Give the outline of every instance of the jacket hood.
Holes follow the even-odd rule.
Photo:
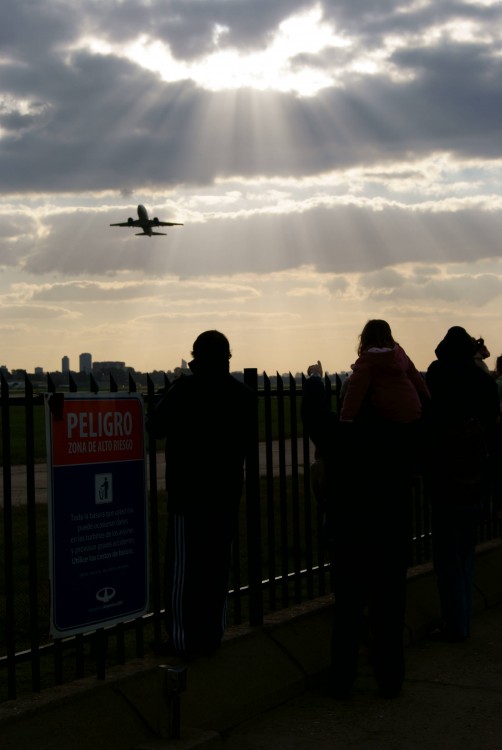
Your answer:
[[[435,354],[438,360],[446,361],[451,360],[455,361],[472,359],[474,355],[474,346],[472,338],[463,327],[456,326],[449,329],[442,341],[438,345],[435,350]]]
[[[364,351],[361,356],[383,367],[393,367],[397,366],[404,370],[406,370],[408,366],[408,358],[404,350],[397,343],[391,348],[382,348],[372,347]]]

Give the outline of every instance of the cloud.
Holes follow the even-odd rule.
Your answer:
[[[229,275],[241,273],[270,273],[310,264],[322,272],[348,273],[358,271],[367,272],[411,262],[463,262],[500,257],[501,201],[491,200],[454,199],[440,203],[432,201],[408,205],[389,200],[335,197],[324,194],[314,200],[285,200],[279,195],[277,205],[251,205],[248,210],[220,212],[201,213],[197,221],[169,229],[166,237],[136,237],[133,229],[109,227],[113,220],[126,219],[125,210],[77,209],[53,210],[35,221],[27,210],[27,232],[23,234],[23,215],[15,218],[19,233],[15,252],[4,242],[5,262],[35,277],[56,273],[64,277],[102,277],[110,281],[128,271],[148,277],[170,277],[186,280],[196,277]],[[135,288],[108,285],[110,295],[117,293],[117,288],[134,297]],[[75,283],[75,294],[86,287],[85,281]]]
[[[88,19],[87,28],[102,34],[104,29],[107,39],[122,42],[135,39],[139,33],[159,39],[170,46],[176,58],[192,60],[209,53],[217,47],[234,47],[244,50],[260,48],[274,32],[282,21],[290,16],[311,8],[313,0],[277,0],[271,3],[266,0],[234,0],[230,2],[223,0],[172,0],[167,4],[159,0],[140,2],[128,0],[119,4],[112,2],[101,2],[94,13]]]
[[[259,296],[257,289],[249,284],[213,279],[209,281],[201,280],[186,282],[181,286],[176,278],[159,281],[145,280],[134,280],[110,282],[80,281],[72,281],[59,283],[29,284],[18,284],[13,287],[13,291],[27,300],[50,302],[71,302],[77,305],[84,303],[98,303],[147,302],[154,300],[162,300],[165,305],[172,304],[174,299],[179,304],[187,304],[200,303],[205,297],[212,296],[220,302],[229,300],[244,302]]]
[[[488,2],[458,2],[458,0],[443,0],[440,4],[429,0],[404,3],[399,0],[377,0],[369,4],[363,0],[355,0],[347,2],[339,2],[335,0],[323,0],[322,5],[325,17],[331,21],[346,34],[360,39],[365,46],[373,47],[381,43],[382,38],[409,36],[415,39],[426,37],[432,40],[438,35],[455,36],[454,31],[464,28],[466,23],[477,24],[483,28],[491,29],[501,17],[500,3],[495,0]]]
[[[78,316],[70,310],[57,307],[53,307],[45,305],[23,305],[18,307],[14,306],[1,306],[2,320],[4,324],[7,321],[21,321],[25,320],[38,321],[43,321],[59,319],[64,319],[69,322],[75,320]]]
[[[32,17],[13,3],[7,6],[7,27],[13,35],[4,41],[6,58],[2,65],[3,106],[0,110],[0,130],[4,147],[0,153],[0,192],[41,192],[128,191],[150,186],[209,185],[222,178],[266,175],[297,178],[336,169],[415,158],[440,150],[459,156],[499,156],[500,88],[502,57],[493,55],[492,35],[474,43],[457,41],[442,33],[436,38],[423,36],[428,28],[442,25],[427,12],[395,13],[396,3],[379,3],[356,18],[350,3],[324,4],[326,15],[355,39],[344,51],[346,72],[341,86],[327,88],[314,97],[249,89],[210,92],[187,80],[169,83],[126,59],[72,48],[80,29],[108,29],[120,39],[123,25],[138,35],[144,25],[190,56],[200,40],[201,57],[216,25],[228,26],[234,44],[263,45],[280,20],[312,3],[263,4],[273,10],[257,14],[250,2],[182,2],[168,5],[128,3],[92,5],[92,15],[72,7],[58,16],[52,2],[31,5]],[[394,67],[410,77],[405,83],[388,76],[385,66],[369,75],[349,69],[350,56],[357,59],[369,36]],[[463,7],[446,2],[437,13],[445,18],[468,17],[484,23],[485,34],[490,34],[496,8]],[[422,31],[410,44],[388,52],[384,36],[374,33],[380,26],[387,36]],[[333,60],[320,51],[316,63],[333,72]],[[28,32],[39,21],[34,48],[27,54]]]
[[[386,289],[378,288],[372,288],[371,297],[376,300],[405,300],[409,303],[420,301],[429,303],[438,302],[442,304],[472,306],[481,308],[502,295],[502,276],[482,274],[474,277],[470,274],[463,274],[446,276],[416,283],[402,282],[394,286],[390,284]]]
[[[158,357],[158,340],[183,357],[201,327],[224,326],[253,358],[267,357],[274,367],[294,356],[332,356],[330,339],[339,342],[340,358],[350,363],[360,325],[366,317],[389,317],[428,352],[422,321],[427,320],[427,335],[436,338],[461,314],[469,317],[468,326],[495,336],[499,322],[502,195],[500,133],[502,57],[499,53],[502,6],[494,1],[364,0],[232,0],[105,0],[62,4],[57,0],[5,0],[0,28],[0,285],[8,323],[2,326],[5,357],[60,357],[60,347],[83,346],[102,360],[119,345],[128,349],[113,358]],[[131,230],[108,227],[135,214],[136,204],[144,202],[152,215],[185,223],[169,230],[167,237],[139,238]]]

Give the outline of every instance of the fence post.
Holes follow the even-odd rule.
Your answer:
[[[38,584],[37,555],[38,542],[37,537],[37,520],[35,498],[35,449],[34,426],[34,408],[33,387],[27,374],[25,374],[25,403],[26,459],[27,514],[28,542],[29,597],[32,686],[33,691],[40,692],[41,687],[40,676],[39,629]]]
[[[263,621],[261,554],[261,523],[259,481],[259,441],[258,418],[258,399],[256,398],[255,406],[254,435],[250,436],[250,443],[253,447],[246,459],[246,499],[247,521],[248,571],[249,590],[250,624],[254,626],[262,625]],[[244,381],[257,395],[258,387],[258,377],[256,368],[249,368],[244,370]]]
[[[5,637],[7,661],[7,678],[8,696],[11,700],[17,697],[16,689],[15,632],[14,591],[13,525],[12,506],[10,421],[9,404],[9,387],[4,375],[0,373],[1,385],[1,417],[2,439],[3,479],[3,492],[4,506],[3,510],[4,522],[4,565],[5,587]]]
[[[148,438],[149,492],[150,541],[151,553],[151,574],[152,578],[151,585],[152,608],[154,613],[154,638],[155,648],[159,649],[162,641],[161,596],[160,545],[166,543],[164,539],[160,541],[159,530],[157,451],[157,442],[153,434],[149,433]],[[154,383],[150,375],[147,375],[147,416],[152,417],[156,404]]]

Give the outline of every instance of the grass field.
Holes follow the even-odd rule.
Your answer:
[[[14,405],[9,409],[10,437],[10,445],[11,461],[13,465],[26,464],[26,438],[25,415],[25,407]],[[43,406],[35,406],[33,414],[34,418],[34,440],[35,462],[46,462],[45,410]],[[0,460],[3,466],[4,445],[2,439],[0,442]],[[0,412],[0,426],[1,434],[3,434],[3,427],[2,416]]]

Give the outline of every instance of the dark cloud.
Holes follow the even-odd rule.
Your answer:
[[[0,25],[0,47],[3,57],[9,58],[23,65],[33,65],[34,61],[46,59],[54,45],[63,45],[74,40],[80,29],[80,16],[75,3],[66,3],[59,0],[49,0],[42,2],[35,0],[2,0],[2,19]]]
[[[392,269],[386,269],[375,271],[365,274],[361,282],[363,286],[368,287],[380,292],[383,290],[394,289],[401,287],[405,282],[405,277],[400,273]]]
[[[312,0],[277,0],[273,3],[268,0],[234,0],[230,2],[226,0],[207,1],[191,0],[174,0],[169,5],[171,16],[156,30],[169,44],[175,56],[189,59],[214,50],[214,36],[215,26],[223,27],[228,30],[218,38],[220,48],[235,47],[245,51],[261,47],[271,39],[281,21],[298,12],[312,7]],[[153,18],[156,12],[162,13],[163,4],[160,0],[154,5]]]
[[[129,62],[83,53],[74,56],[72,64],[50,71],[6,70],[4,83],[21,96],[38,96],[32,114],[12,112],[0,116],[0,125],[8,130],[0,155],[0,192],[78,192],[105,189],[128,191],[139,185],[203,185],[225,176],[303,176],[354,165],[417,157],[442,149],[460,156],[500,157],[499,127],[502,105],[499,81],[502,76],[502,58],[487,60],[481,49],[469,44],[453,52],[419,53],[402,53],[403,64],[411,65],[422,74],[409,85],[395,84],[382,77],[356,80],[350,89],[326,90],[314,98],[299,98],[292,95],[246,90],[210,93],[190,83],[167,84]],[[443,69],[443,75],[432,72]]]
[[[357,38],[364,49],[371,49],[381,44],[383,37],[395,34],[419,34],[445,23],[469,21],[476,21],[493,25],[501,24],[502,10],[500,4],[485,6],[477,2],[468,3],[461,0],[441,0],[441,2],[417,3],[404,3],[400,0],[375,0],[371,3],[366,0],[321,0],[325,19],[331,21],[340,32]]]
[[[0,265],[22,264],[28,273],[107,277],[122,271],[141,271],[148,275],[172,274],[184,278],[205,274],[268,273],[307,264],[327,272],[373,271],[402,262],[470,261],[480,257],[499,257],[500,214],[471,210],[429,213],[386,207],[380,213],[363,206],[313,208],[300,214],[261,214],[251,218],[220,218],[170,230],[168,238],[135,238],[107,226],[133,213],[137,192],[183,190],[214,185],[219,178],[302,178],[358,166],[383,165],[380,175],[374,173],[373,191],[385,192],[385,168],[401,162],[400,180],[407,176],[407,164],[438,152],[449,152],[453,157],[500,159],[500,140],[502,59],[487,44],[452,41],[445,34],[435,45],[416,42],[396,51],[389,63],[410,77],[397,80],[382,72],[374,76],[344,73],[343,86],[328,88],[311,97],[250,89],[210,92],[189,81],[171,83],[125,59],[67,48],[93,30],[113,41],[128,41],[143,33],[164,39],[178,56],[190,60],[212,49],[215,25],[229,27],[220,44],[247,49],[261,49],[284,18],[314,5],[303,0],[271,3],[267,0],[140,2],[130,0],[81,4],[6,1],[0,27],[3,97],[0,101],[0,192],[4,194],[81,194],[110,190],[131,197],[132,208],[118,214],[62,213],[46,220],[46,232],[40,239],[32,224],[4,223]],[[497,22],[497,9],[447,1],[402,14],[394,0],[323,2],[324,13],[342,31],[353,36],[356,53],[382,43],[383,34],[426,31],[432,24],[454,18]],[[327,69],[346,66],[352,47],[297,58],[296,65],[308,62]]]
[[[439,279],[424,280],[420,283],[405,282],[394,287],[390,286],[384,290],[378,288],[373,290],[370,295],[371,299],[382,302],[396,302],[401,300],[414,301],[423,301],[430,304],[434,301],[444,303],[473,306],[479,308],[502,295],[502,279],[492,274],[481,274],[474,279],[471,275],[459,274]]]
[[[443,149],[459,156],[500,157],[500,137],[502,60],[481,44],[453,43],[445,38],[435,46],[411,47],[395,52],[392,62],[396,68],[413,75],[413,80],[395,82],[382,74],[371,77],[351,73],[343,88],[326,89],[314,97],[301,98],[293,94],[248,90],[208,92],[187,81],[171,84],[125,60],[86,52],[61,53],[64,46],[95,30],[117,40],[133,39],[140,33],[156,33],[186,58],[208,51],[216,23],[230,27],[224,43],[259,48],[287,15],[313,6],[310,2],[178,0],[171,2],[107,2],[71,5],[8,0],[3,8],[0,41],[7,62],[2,65],[2,89],[6,98],[0,109],[0,192],[78,192],[108,189],[129,193],[139,185],[164,187],[212,184],[218,177],[239,176],[299,177],[351,166],[418,157]],[[324,2],[325,15],[359,39],[362,46],[370,35],[381,44],[380,32],[399,31],[398,26],[419,30],[442,18],[495,18],[495,9],[447,1],[408,13],[398,13],[395,0]],[[349,53],[347,49],[319,55],[317,65],[332,65],[335,54],[342,65]]]
[[[226,29],[218,38],[218,48],[235,47],[245,51],[260,48],[269,40],[284,19],[301,11],[312,7],[312,0],[252,0],[202,0],[152,0],[146,3],[135,0],[116,1],[100,2],[86,20],[88,26],[109,40],[121,42],[136,39],[139,33],[160,39],[169,45],[174,56],[180,59],[192,60],[215,50],[215,29]]]
[[[91,0],[86,3],[66,3],[59,0],[22,0],[5,0],[2,5],[2,23],[0,27],[0,44],[3,52],[19,60],[39,58],[46,55],[54,47],[76,41],[81,35],[94,33],[112,42],[127,43],[142,35],[162,40],[169,45],[175,57],[191,60],[215,50],[215,29],[219,27],[227,30],[219,38],[219,48],[234,47],[245,49],[259,49],[273,34],[282,20],[298,12],[312,7],[312,0],[253,0],[202,0]]]

